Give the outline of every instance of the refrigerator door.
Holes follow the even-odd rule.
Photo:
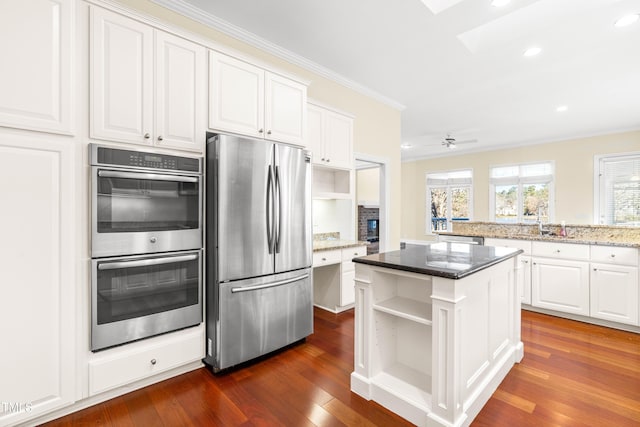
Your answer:
[[[212,202],[218,204],[212,212],[218,212],[213,222],[217,223],[215,240],[218,246],[211,253],[217,253],[217,282],[274,274],[273,249],[274,214],[272,204],[275,187],[273,161],[273,144],[267,141],[219,134],[214,140],[216,158],[213,166],[215,173],[212,184],[217,195]],[[213,226],[210,221],[207,226]]]
[[[313,300],[311,268],[265,277],[220,284],[219,293],[220,302],[219,323],[219,341],[210,344],[207,362],[213,365],[215,371],[227,368],[263,355],[305,338],[313,332]],[[217,357],[213,357],[214,347]]]
[[[275,269],[276,273],[309,267],[312,263],[312,230],[311,207],[311,168],[310,159],[303,149],[277,144],[275,148],[275,208],[276,212],[275,237]]]

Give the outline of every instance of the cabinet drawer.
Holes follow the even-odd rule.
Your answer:
[[[313,267],[315,267],[333,264],[340,263],[342,259],[341,251],[339,250],[333,250],[314,252],[313,255]]]
[[[571,244],[562,243],[542,242],[533,241],[532,244],[532,256],[548,257],[561,259],[589,260],[589,245]]]
[[[342,249],[342,261],[351,261],[353,258],[367,255],[367,247],[365,246],[358,246],[360,247],[356,247],[346,248]]]
[[[492,238],[485,239],[484,246],[499,246],[520,249],[524,250],[524,255],[530,255],[531,253],[532,242],[524,240],[504,239]]]
[[[121,349],[113,349],[118,353],[107,357],[89,362],[89,378],[90,396],[107,390],[128,384],[179,366],[202,359],[204,355],[204,336],[202,327],[198,327],[195,331],[179,332],[167,341],[159,341],[149,346],[139,346],[143,342],[131,344],[137,348],[131,350],[117,351]]]
[[[629,265],[635,266],[638,265],[638,250],[635,248],[591,245],[591,261],[614,264]]]

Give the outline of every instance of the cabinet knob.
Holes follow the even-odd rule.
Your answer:
[[[157,362],[155,358],[153,360],[152,358],[150,362],[151,364],[152,365],[156,365]]]
[[[611,254],[610,256],[611,258],[615,258],[615,254]]]
[[[322,258],[322,261],[326,261],[327,259],[326,258]]]
[[[148,139],[152,136],[148,133],[145,133],[144,136],[145,139]]]
[[[270,131],[269,129],[267,132],[268,135],[271,135],[272,133],[271,129]]]
[[[326,161],[329,162],[330,162],[330,159],[328,157]]]
[[[558,253],[562,252],[558,249],[554,252]]]
[[[593,268],[593,271],[597,271],[597,268]]]
[[[257,132],[262,133],[265,131],[263,129],[258,129],[260,130]]]
[[[358,256],[359,254],[356,252],[354,252],[354,256]]]
[[[157,242],[157,238],[156,237],[152,237],[149,239],[150,243],[155,243]]]
[[[162,136],[158,136],[157,140],[158,138],[158,141],[163,141],[163,137]]]
[[[321,161],[326,161],[325,158],[321,158]]]
[[[527,264],[528,264],[529,261],[527,260],[522,260],[522,263]]]

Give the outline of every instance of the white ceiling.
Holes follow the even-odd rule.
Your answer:
[[[515,0],[501,8],[491,6],[491,0],[180,0],[153,0],[158,3],[199,20],[287,59],[312,69],[402,109],[402,141],[413,146],[402,150],[403,160],[462,153],[507,146],[545,142],[620,131],[640,129],[640,22],[619,29],[612,24],[623,15],[640,12],[640,0]],[[457,141],[475,139],[475,143],[459,144],[457,150],[447,150],[440,142],[449,132]],[[535,57],[524,57],[523,52],[531,46],[539,46],[543,51]],[[568,106],[565,112],[555,111],[560,104]]]

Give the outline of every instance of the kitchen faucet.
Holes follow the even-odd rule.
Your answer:
[[[543,224],[541,218],[541,206],[538,206],[537,213],[537,220],[539,235],[541,236],[549,234],[549,229],[543,227]]]

